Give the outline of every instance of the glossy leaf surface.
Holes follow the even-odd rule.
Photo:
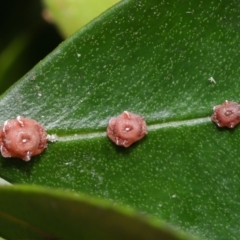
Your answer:
[[[10,239],[66,239],[70,240],[75,239],[92,239],[111,240],[130,239],[143,240],[147,239],[152,240],[191,240],[182,234],[174,233],[170,227],[155,220],[146,218],[135,212],[125,208],[115,208],[112,204],[83,196],[66,192],[60,192],[47,189],[48,190],[37,187],[19,186],[13,187],[0,187],[1,198],[0,199],[0,234]],[[9,225],[11,226],[11,230],[15,230],[9,232]],[[18,200],[16,203],[16,197]]]
[[[238,1],[167,1],[150,0],[146,1],[124,1],[101,16],[62,44],[22,79],[1,98],[1,121],[21,115],[36,119],[44,125],[49,133],[58,133],[59,141],[55,143],[50,143],[48,149],[40,156],[27,163],[17,159],[1,159],[1,177],[12,183],[27,183],[79,191],[95,196],[122,203],[162,219],[186,231],[207,239],[233,239],[239,236],[239,227],[240,197],[238,193],[240,177],[238,128],[231,130],[217,128],[210,120],[213,106],[220,104],[226,99],[238,102],[238,91],[240,70],[238,48],[239,44],[240,10]],[[150,131],[146,138],[127,149],[115,146],[104,134],[109,119],[125,110],[145,116]],[[215,78],[216,84],[207,80],[211,77]]]

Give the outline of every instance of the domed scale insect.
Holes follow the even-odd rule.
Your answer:
[[[147,128],[145,120],[140,116],[127,111],[124,111],[122,114],[114,118],[110,118],[109,124],[107,128],[107,136],[117,145],[121,146],[128,147],[134,143],[135,142],[143,138],[147,133]]]
[[[19,116],[15,119],[6,120],[2,126],[0,130],[0,148],[2,156],[7,158],[10,157],[15,157],[23,159],[25,161],[30,161],[31,157],[39,154],[43,152],[43,151],[47,146],[47,134],[43,126],[33,119],[29,119]]]
[[[222,105],[220,105],[214,106],[213,111],[214,111],[211,117],[211,120],[216,123],[219,127],[225,127],[234,128],[240,121],[240,106],[238,103],[229,101],[226,100]]]

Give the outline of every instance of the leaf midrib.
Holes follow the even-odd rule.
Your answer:
[[[153,131],[154,131],[165,128],[174,128],[182,126],[193,126],[199,124],[208,123],[206,122],[211,122],[211,118],[209,117],[206,117],[202,118],[198,118],[186,120],[174,121],[169,122],[165,123],[161,123],[153,124],[148,125],[148,132]],[[61,135],[63,136],[59,135],[57,137],[57,141],[62,142],[76,141],[89,139],[96,138],[106,137],[106,132],[99,131],[97,132],[92,132],[81,134]]]

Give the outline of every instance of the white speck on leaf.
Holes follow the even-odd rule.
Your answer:
[[[216,84],[216,82],[214,78],[212,77],[211,76],[208,80],[212,83]]]

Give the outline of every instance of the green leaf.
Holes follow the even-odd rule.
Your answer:
[[[60,0],[62,1],[54,0],[43,0],[44,4],[45,4],[46,8],[44,12],[47,20],[56,24],[61,32],[62,32],[63,36],[68,37],[74,33],[82,27],[100,14],[108,8],[120,1],[118,0],[100,0],[102,1],[94,0],[81,1],[77,0]]]
[[[0,201],[0,234],[10,239],[94,239],[109,239],[113,240],[128,239],[146,240],[144,239],[155,240],[187,240],[188,238],[182,234],[176,233],[168,226],[154,219],[149,218],[131,210],[126,208],[114,207],[113,204],[84,196],[65,192],[61,192],[37,187],[21,186],[13,187],[1,187],[0,192],[1,196]],[[9,232],[9,228],[13,230]]]
[[[222,103],[225,99],[238,101],[239,95],[238,91],[240,70],[238,48],[239,44],[240,12],[239,1],[185,1],[131,0],[122,2],[85,27],[61,45],[27,74],[0,99],[1,111],[0,118],[1,122],[19,115],[36,119],[44,125],[49,133],[57,133],[60,141],[54,143],[50,143],[46,151],[28,163],[15,159],[0,159],[1,177],[12,183],[27,183],[72,190],[107,199],[133,207],[145,213],[151,214],[195,235],[208,239],[233,239],[239,237],[239,223],[240,201],[239,188],[240,154],[238,137],[240,128],[230,130],[217,128],[210,120],[213,106]],[[125,110],[145,116],[150,131],[146,138],[127,149],[115,146],[104,134],[109,119]],[[216,84],[209,81],[210,76],[215,79]]]

